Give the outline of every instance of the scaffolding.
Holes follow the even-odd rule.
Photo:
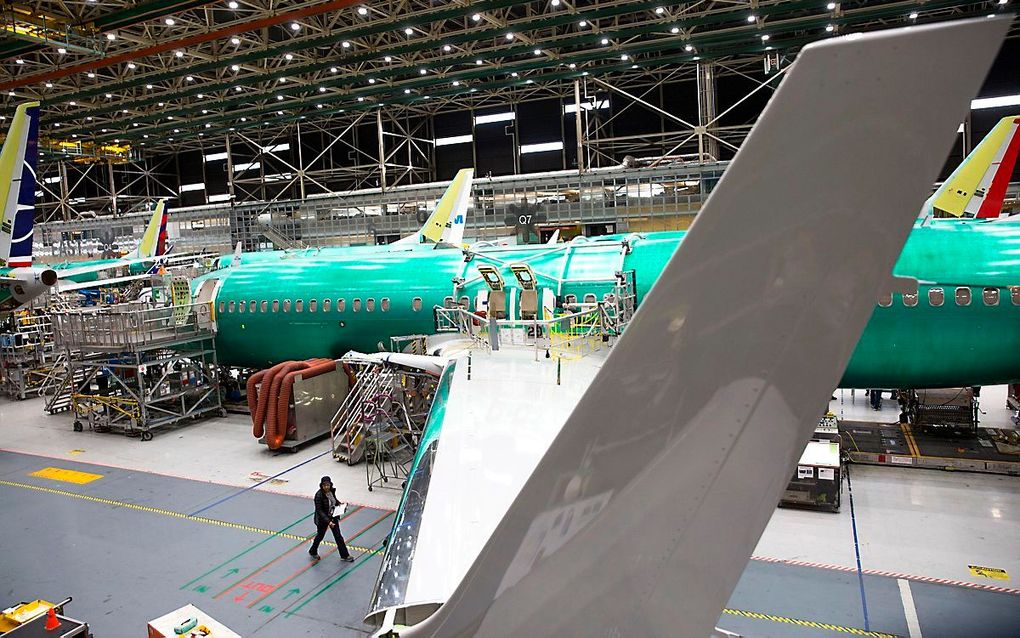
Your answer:
[[[12,313],[6,321],[7,325],[0,335],[0,389],[11,399],[23,400],[31,396],[42,396],[50,386],[56,362],[53,343],[53,333],[48,316],[40,310],[33,309]]]
[[[139,435],[143,441],[152,439],[152,430],[214,414],[223,414],[219,388],[219,374],[208,304],[181,305],[151,308],[138,304],[126,304],[116,307],[52,313],[56,345],[67,351],[70,370],[62,385],[64,391],[70,390],[70,405],[75,417],[74,429],[82,432],[85,423],[95,431],[118,431],[128,435]]]

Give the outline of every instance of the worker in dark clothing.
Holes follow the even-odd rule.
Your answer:
[[[342,560],[346,562],[353,562],[354,558],[350,554],[340,530],[340,522],[336,510],[339,503],[333,486],[330,477],[325,476],[320,479],[320,488],[316,493],[314,499],[315,510],[314,519],[317,531],[309,552],[312,560],[316,561],[320,559],[317,552],[318,546],[325,536],[327,529],[331,529]]]
[[[881,410],[882,404],[882,391],[879,389],[870,389],[870,403],[873,410]]]

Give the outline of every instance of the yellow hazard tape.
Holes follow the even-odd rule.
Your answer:
[[[812,628],[822,629],[834,632],[877,638],[898,638],[893,634],[868,631],[856,628],[834,625],[826,623],[786,617],[750,611],[731,609],[723,609],[724,614],[793,625]]]
[[[1009,576],[1007,571],[1003,569],[991,567],[975,565],[968,565],[968,568],[971,574],[975,576],[989,578],[997,580],[1009,580]]]
[[[234,529],[270,536],[275,536],[298,541],[309,540],[311,536],[303,536],[266,529],[253,526],[186,514],[180,512],[130,503],[57,489],[26,484],[0,479],[0,485],[20,488],[74,498],[81,500],[181,519],[205,524]],[[371,553],[382,554],[381,550],[368,548],[352,545],[347,545],[350,549],[364,553]],[[336,547],[335,543],[328,542],[322,544]]]

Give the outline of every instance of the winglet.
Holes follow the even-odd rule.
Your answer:
[[[957,217],[974,218],[997,218],[1001,212],[1007,187],[1020,150],[1020,114],[1003,118],[996,125],[963,161],[926,203],[922,212],[925,218],[937,212]]]
[[[33,228],[38,150],[39,102],[29,102],[18,105],[0,154],[0,245],[0,266],[18,267],[31,265],[32,259]]]
[[[138,247],[127,255],[128,258],[153,258],[161,256],[166,253],[166,226],[167,222],[166,199],[159,199],[157,204],[144,232]]]

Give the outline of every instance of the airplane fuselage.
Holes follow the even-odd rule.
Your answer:
[[[219,361],[226,364],[261,367],[284,360],[328,356],[338,357],[350,350],[389,348],[389,337],[435,332],[433,308],[456,300],[473,309],[487,290],[478,275],[478,264],[496,265],[503,272],[510,298],[517,295],[508,264],[530,264],[541,288],[549,289],[560,301],[593,301],[613,291],[616,271],[634,271],[638,305],[684,236],[676,232],[650,234],[621,241],[595,241],[549,246],[523,246],[478,249],[468,262],[459,250],[413,250],[405,252],[336,252],[330,257],[271,260],[215,272],[195,281],[195,292],[208,278],[217,280],[214,300]],[[879,301],[840,383],[846,387],[937,387],[1007,383],[1020,378],[1020,277],[1020,224],[978,224],[949,222],[914,228],[893,274],[919,280],[917,296],[896,294]]]

